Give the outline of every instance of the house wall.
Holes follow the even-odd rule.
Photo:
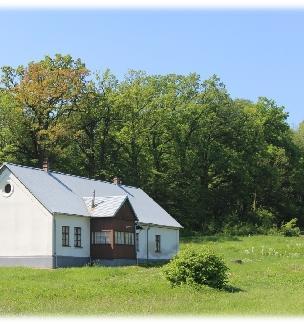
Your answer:
[[[52,247],[52,231],[53,217],[8,169],[4,168],[0,175],[0,266],[13,266],[52,267],[53,260],[52,256],[53,252]],[[9,196],[4,193],[4,188],[7,183],[11,183],[13,190]]]
[[[54,228],[56,228],[54,235],[54,251],[56,251],[55,256],[55,267],[73,266],[77,266],[87,264],[90,260],[90,218],[88,217],[75,216],[71,215],[56,214],[54,218]],[[69,247],[62,246],[62,226],[69,226]],[[81,243],[82,247],[74,247],[74,227],[81,227]]]
[[[127,201],[119,210],[114,217],[100,218],[91,218],[91,232],[97,232],[101,230],[111,230],[112,242],[111,244],[91,244],[91,257],[95,259],[104,259],[108,260],[117,259],[123,259],[127,260],[136,258],[135,245],[119,245],[115,244],[114,233],[115,231],[128,232],[135,233],[135,216],[133,211],[130,205]]]
[[[139,251],[137,251],[137,258],[141,261],[147,261],[147,230],[148,232],[148,261],[154,261],[168,260],[176,255],[179,249],[179,230],[174,228],[164,227],[153,225],[148,226],[144,224],[141,224],[142,230],[136,230],[139,234]],[[156,252],[155,236],[160,234],[161,240],[161,252]]]

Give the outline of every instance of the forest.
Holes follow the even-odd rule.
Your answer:
[[[89,71],[84,62],[69,55],[57,54],[53,57],[45,56],[42,60],[15,67],[2,65],[0,79],[0,164],[8,162],[41,168],[44,159],[49,158],[52,170],[108,181],[119,175],[124,184],[142,188],[188,230],[210,233],[228,232],[233,229],[250,233],[265,233],[296,217],[300,227],[304,227],[304,122],[296,129],[292,129],[288,123],[288,112],[272,99],[261,97],[255,102],[244,99],[233,99],[219,77],[215,75],[204,81],[197,72],[186,75],[169,74],[165,75],[152,75],[142,71],[129,70],[123,78],[117,78],[109,69],[101,73]]]

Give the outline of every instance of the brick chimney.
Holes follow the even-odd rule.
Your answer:
[[[45,158],[43,161],[43,169],[45,172],[49,172],[49,162],[48,158]]]
[[[117,185],[121,185],[122,183],[121,179],[120,178],[116,176],[116,177],[113,178],[113,184]]]

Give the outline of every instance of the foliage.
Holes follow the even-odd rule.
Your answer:
[[[5,66],[1,68],[0,94],[0,163],[6,161],[40,167],[44,158],[49,157],[52,169],[73,174],[109,181],[115,176],[120,176],[125,184],[141,187],[187,229],[207,233],[229,232],[246,234],[264,233],[296,216],[300,227],[304,226],[304,138],[303,123],[295,130],[291,130],[287,122],[288,112],[272,100],[262,97],[256,102],[240,99],[232,99],[225,86],[216,75],[204,80],[196,73],[185,75],[150,75],[142,71],[129,71],[120,81],[108,69],[102,73],[89,72],[82,60],[58,54],[53,57],[46,56],[42,60],[16,67]]]
[[[239,221],[238,215],[233,215],[227,218],[227,222],[223,228],[222,233],[226,235],[243,235],[266,234],[276,234],[277,230],[277,227],[275,223],[275,215],[270,211],[266,209],[262,208],[257,208],[255,211],[250,213],[250,221],[244,222]]]
[[[212,252],[208,250],[201,250],[199,251],[191,249],[187,249],[181,252],[164,267],[163,271],[166,277],[173,286],[184,284],[195,285],[206,285],[215,288],[222,288],[226,285],[228,278],[227,273],[228,269],[223,260]]]
[[[281,234],[285,236],[291,237],[292,236],[299,236],[300,234],[300,230],[298,226],[297,228],[297,218],[293,218],[288,222],[282,225],[280,229]]]
[[[262,228],[255,224],[245,223],[233,224],[227,223],[224,227],[222,231],[222,232],[224,235],[228,235],[237,236],[235,235],[242,236],[258,234],[265,234]]]
[[[27,155],[36,160],[41,164],[44,158],[54,154],[53,150],[63,138],[69,135],[64,124],[67,117],[78,108],[77,104],[84,88],[85,78],[88,72],[83,63],[79,60],[74,61],[70,55],[62,56],[58,54],[53,58],[46,56],[42,61],[29,63],[27,67],[20,66],[16,69],[6,66],[2,68],[2,83],[4,86],[3,93],[12,96],[15,103],[16,111],[16,116],[23,120],[23,131],[17,135],[20,143]],[[10,120],[8,120],[8,125],[10,124]]]

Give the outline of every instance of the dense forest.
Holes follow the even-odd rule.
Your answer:
[[[198,74],[180,75],[150,75],[142,71],[130,71],[120,80],[108,70],[103,73],[94,73],[88,70],[82,60],[57,54],[53,57],[46,56],[43,60],[16,67],[3,66],[1,70],[0,95],[0,164],[4,162],[40,167],[44,159],[48,156],[53,170],[109,181],[115,176],[121,177],[124,184],[141,187],[148,193],[186,228],[211,233],[228,230],[236,226],[249,228],[253,231],[265,230],[294,218],[298,219],[299,225],[304,227],[304,123],[296,130],[291,129],[287,121],[288,113],[271,99],[260,97],[257,102],[241,99],[232,99],[224,85],[216,75],[202,81]]]

